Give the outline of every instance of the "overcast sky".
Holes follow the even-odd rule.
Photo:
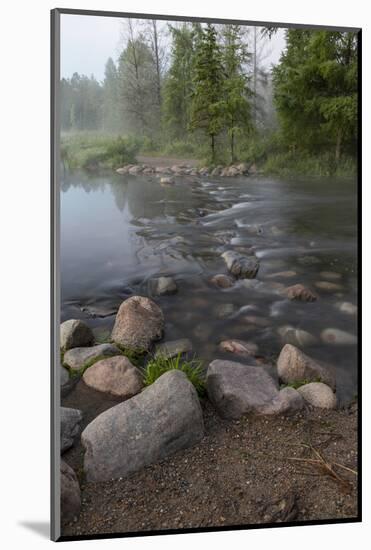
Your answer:
[[[62,14],[61,19],[61,77],[69,78],[75,72],[89,76],[93,74],[99,80],[103,80],[105,63],[110,56],[116,63],[120,49],[120,38],[124,19],[111,17],[71,15]],[[264,63],[267,67],[272,63],[277,63],[285,43],[283,35],[284,31],[280,29],[277,34],[273,36],[266,48],[268,54]]]

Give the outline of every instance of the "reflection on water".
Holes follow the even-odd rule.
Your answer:
[[[319,334],[325,328],[337,328],[356,334],[355,317],[339,309],[339,303],[346,302],[356,303],[356,185],[354,181],[325,178],[274,179],[270,178],[212,178],[195,180],[178,178],[175,185],[162,187],[156,177],[92,176],[77,173],[68,175],[62,185],[61,202],[61,250],[62,320],[73,317],[84,318],[94,327],[111,327],[115,315],[93,318],[88,311],[104,315],[114,312],[122,300],[134,293],[146,295],[148,278],[161,274],[174,275],[180,289],[177,295],[158,299],[166,318],[166,339],[190,336],[197,352],[206,362],[221,355],[216,348],[221,339],[232,337],[255,342],[264,356],[275,356],[283,344],[279,332],[286,324],[310,332],[317,340],[305,351],[314,356],[332,363],[337,367],[338,391],[342,399],[351,398],[356,391],[356,345],[337,346],[320,343]],[[238,282],[232,289],[222,290],[213,288],[208,281],[213,274],[227,272],[221,255],[227,248],[242,252],[253,249],[261,264],[256,282]],[[282,299],[273,283],[280,282],[288,285],[299,283],[315,288],[315,283],[323,280],[323,271],[338,273],[340,277],[335,281],[342,287],[333,292],[317,289],[320,298],[314,303],[297,303]],[[287,280],[273,274],[290,270],[296,273]],[[251,316],[266,319],[258,325],[251,320]]]

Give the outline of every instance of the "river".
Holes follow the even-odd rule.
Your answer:
[[[357,217],[356,182],[350,179],[322,178],[273,178],[264,176],[233,178],[201,178],[177,177],[174,186],[161,186],[156,176],[89,175],[77,172],[66,174],[61,186],[61,319],[82,318],[98,333],[105,334],[112,327],[117,309],[122,301],[133,294],[147,295],[148,279],[160,275],[170,275],[175,278],[179,289],[176,295],[155,298],[165,314],[165,340],[190,337],[196,353],[206,365],[214,358],[241,359],[218,352],[218,344],[223,339],[236,338],[257,343],[262,356],[275,358],[283,345],[280,330],[287,325],[308,331],[317,341],[302,349],[310,356],[331,363],[336,367],[338,396],[341,403],[349,401],[357,393],[357,346],[324,343],[319,336],[324,328],[337,328],[356,335],[356,316],[339,310],[339,304],[347,301],[357,305]],[[214,287],[209,280],[214,274],[227,272],[221,253],[231,249],[241,252],[252,248],[259,259],[260,268],[255,282],[238,281],[232,288],[223,290]],[[301,283],[314,289],[320,298],[313,303],[302,303],[285,299],[272,282],[281,282],[286,286]],[[341,287],[335,291],[321,290],[314,283],[330,279]],[[296,274],[287,279],[275,274],[290,270]],[[323,272],[336,273],[338,278],[334,280]]]

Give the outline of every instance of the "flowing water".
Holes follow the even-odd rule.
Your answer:
[[[337,328],[356,335],[356,316],[338,309],[342,302],[357,304],[356,240],[357,236],[356,205],[356,182],[348,179],[308,178],[279,179],[266,177],[232,178],[177,178],[174,186],[162,186],[155,176],[90,176],[80,173],[67,174],[62,184],[61,201],[61,287],[62,321],[71,318],[83,318],[97,332],[111,330],[118,307],[123,300],[132,295],[148,295],[148,279],[162,275],[174,276],[179,289],[176,295],[155,298],[165,315],[165,340],[190,337],[196,353],[206,364],[215,358],[241,359],[219,352],[218,345],[222,339],[235,338],[256,343],[264,357],[276,357],[283,344],[279,329],[287,325],[307,331],[315,337],[315,342],[302,348],[309,355],[331,363],[336,367],[338,392],[341,403],[351,399],[357,390],[357,345],[324,344],[319,337],[324,328]],[[252,248],[259,259],[260,268],[255,281],[239,281],[230,289],[219,289],[210,284],[210,278],[217,273],[228,273],[221,255],[225,250],[248,251]],[[304,303],[285,299],[275,283],[290,285],[301,283],[315,290],[319,297],[316,302]],[[320,290],[314,283],[328,280],[341,286],[334,291]],[[277,274],[293,270],[296,274],[287,279]]]

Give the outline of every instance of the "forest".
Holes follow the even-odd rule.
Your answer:
[[[200,163],[211,166],[241,161],[255,164],[266,173],[291,174],[299,173],[325,175],[356,173],[358,91],[357,33],[294,29],[285,30],[285,47],[277,64],[268,66],[270,39],[277,29],[271,28],[193,23],[165,23],[153,20],[139,22],[128,19],[124,24],[118,61],[109,58],[106,63],[104,80],[100,82],[95,77],[77,74],[61,80],[61,98],[62,159],[77,167],[86,167],[93,162],[114,167],[126,162],[135,162],[136,153],[144,153],[199,159]]]

